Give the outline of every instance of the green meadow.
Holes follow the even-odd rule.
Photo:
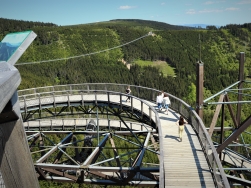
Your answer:
[[[169,66],[167,62],[163,61],[147,61],[141,60],[137,60],[133,62],[133,63],[138,65],[142,67],[145,66],[150,66],[158,68],[160,71],[161,72],[162,72],[164,77],[170,76],[175,77],[175,72],[174,67],[173,69],[170,65]]]

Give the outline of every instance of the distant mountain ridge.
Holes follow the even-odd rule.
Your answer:
[[[111,26],[114,25],[121,25],[135,27],[135,26],[139,27],[139,26],[152,28],[156,30],[176,30],[183,30],[196,29],[196,28],[188,26],[176,25],[172,25],[167,23],[155,21],[150,20],[132,19],[116,19],[112,20],[104,22],[92,23],[88,25],[94,25],[92,24],[99,25],[106,25],[106,24]]]
[[[200,28],[207,28],[205,27],[210,25],[208,24],[195,24],[175,25],[169,24],[164,22],[160,22],[151,20],[133,19],[115,19],[107,21],[91,23],[73,25],[65,26],[59,26],[53,23],[33,22],[21,20],[8,19],[4,18],[0,18],[0,23],[7,26],[9,24],[5,24],[12,22],[11,27],[7,28],[5,28],[6,31],[12,27],[15,27],[13,28],[16,32],[16,30],[20,30],[21,31],[28,27],[32,28],[35,27],[65,27],[74,26],[89,25],[104,26],[121,25],[135,27],[133,26],[142,27],[147,27],[151,28],[155,30],[167,30],[165,29],[172,30],[192,30]]]
[[[191,27],[200,28],[202,28],[206,29],[208,25],[209,26],[214,26],[218,28],[222,26],[220,26],[209,24],[185,24],[181,26]]]

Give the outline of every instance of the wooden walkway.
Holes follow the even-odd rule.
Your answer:
[[[176,123],[179,118],[179,114],[171,110],[170,110],[168,115],[161,112],[159,112],[159,115],[162,129],[164,154],[163,158],[164,160],[165,182],[165,187],[171,188],[174,187],[178,188],[187,187],[199,188],[202,187],[215,187],[215,185],[205,157],[197,137],[191,126],[192,125],[186,125],[183,134],[183,139],[181,143],[178,136],[178,127]],[[134,107],[136,108],[141,109],[141,102],[134,100]],[[111,96],[109,101],[119,102],[119,96]],[[99,96],[97,100],[105,100],[108,98],[104,96]],[[79,100],[80,96],[71,96],[73,101],[75,100]],[[149,104],[155,108],[157,106],[153,103],[145,101]],[[89,95],[87,100],[93,100],[93,96]],[[30,104],[36,104],[39,102],[30,101]],[[149,108],[144,108],[144,111],[149,112]],[[68,97],[61,97],[62,100],[66,100]],[[123,102],[124,105],[130,105],[130,103]],[[20,101],[20,105],[22,108],[23,103]],[[47,100],[40,100],[43,101],[49,101]]]
[[[183,137],[182,142],[180,142],[177,122],[180,116],[179,114],[170,109],[168,115],[163,113],[164,112],[159,112],[159,115],[161,123],[163,139],[164,157],[165,181],[165,187],[170,188],[176,188],[189,187],[198,188],[202,187],[204,188],[209,187],[213,188],[215,185],[205,157],[198,139],[190,124],[186,125],[183,133]],[[151,103],[151,105],[156,106],[155,104]]]

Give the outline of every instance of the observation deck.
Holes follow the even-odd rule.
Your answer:
[[[90,174],[95,175],[95,183],[108,185],[133,185],[155,187],[227,187],[228,183],[215,149],[202,122],[194,110],[183,101],[176,97],[168,93],[171,103],[169,115],[156,111],[155,99],[159,91],[154,89],[137,86],[130,86],[132,93],[130,104],[125,101],[127,96],[124,92],[127,85],[121,84],[82,84],[55,86],[22,90],[18,91],[21,112],[23,117],[24,125],[28,138],[35,138],[42,134],[63,133],[67,135],[76,134],[93,135],[99,141],[88,157],[81,162],[76,162],[77,152],[72,156],[74,164],[68,165],[45,162],[53,152],[57,151],[57,147],[50,146],[48,152],[40,156],[34,163],[38,174],[44,173],[44,179],[71,182],[94,183],[87,174],[81,179],[79,175],[73,176],[58,173],[69,168],[77,172],[83,171]],[[119,137],[122,135],[130,135],[134,137],[136,141],[131,141],[138,150],[138,154],[134,156],[130,167],[122,165],[122,156],[117,152],[113,157],[98,161],[90,159],[99,158],[102,149],[109,148],[105,144],[106,140],[110,139],[113,150],[118,149],[115,141],[110,138]],[[176,123],[180,115],[184,116],[188,122],[185,128],[182,143],[178,137],[178,127]],[[148,151],[157,155],[159,163],[150,165],[150,163],[144,156]],[[97,126],[97,130],[89,131],[85,131],[90,119],[95,119]],[[102,166],[105,162],[114,160],[119,159],[114,166]],[[59,147],[67,144],[63,141],[53,144]],[[54,173],[53,177],[45,174],[50,172]],[[63,114],[68,116],[68,118],[58,117]],[[140,137],[144,134],[144,138]],[[117,175],[122,172],[124,174]],[[70,113],[66,111],[69,109]]]

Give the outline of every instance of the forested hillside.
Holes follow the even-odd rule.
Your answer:
[[[185,100],[191,106],[195,107],[196,77],[196,64],[200,59],[204,64],[205,73],[204,78],[204,98],[207,98],[234,83],[238,80],[239,66],[239,56],[240,52],[245,52],[245,78],[248,79],[251,75],[251,23],[240,25],[229,25],[219,28],[213,26],[209,26],[205,29],[191,28],[144,20],[113,20],[106,22],[67,26],[58,26],[52,23],[47,23],[33,22],[0,18],[0,41],[8,33],[30,30],[34,31],[37,35],[37,37],[15,65],[21,73],[22,81],[19,89],[65,84],[84,83],[119,83],[137,85],[163,90]],[[140,60],[141,64],[146,63],[158,61],[164,62],[175,71],[175,76],[170,76],[164,75],[162,71],[153,66],[140,66],[134,63]],[[215,108],[210,106],[204,108],[204,121],[206,126],[210,126]],[[74,185],[46,182],[39,182],[42,187],[81,187],[89,187],[84,185]],[[241,121],[251,115],[250,104],[242,104]],[[234,125],[231,120],[229,111],[225,116],[225,121],[228,126]],[[250,135],[244,136],[247,144],[251,142]],[[233,93],[228,95],[236,101],[236,94]],[[250,90],[248,95],[242,97],[250,101]],[[131,64],[130,69],[127,68],[126,64]],[[153,32],[153,35],[148,35],[149,32]],[[226,136],[232,133],[227,131]],[[235,111],[237,107],[233,105]]]
[[[195,29],[161,23],[157,22],[141,20],[114,20],[107,22],[68,26],[60,26],[50,23],[42,23],[2,19],[0,21],[0,40],[8,33],[27,30],[33,30],[38,36],[20,59],[16,65],[20,72],[22,77],[22,82],[19,89],[60,84],[68,84],[90,82],[102,82],[121,83],[146,86],[166,91],[183,99],[194,106],[195,98],[196,62],[201,58],[204,64],[205,70],[205,98],[223,89],[238,80],[239,59],[239,53],[244,51],[246,56],[245,69],[246,76],[251,75],[250,63],[250,52],[251,24],[237,25],[229,25],[218,29],[214,26],[210,26],[206,29]],[[137,60],[146,60],[151,61],[160,60],[164,61],[175,70],[176,77],[165,76],[157,68],[148,66],[142,67],[132,64]],[[121,62],[122,60],[128,63],[132,63],[130,70]],[[138,39],[150,32],[151,31],[155,34]],[[206,117],[206,124],[212,119]]]

